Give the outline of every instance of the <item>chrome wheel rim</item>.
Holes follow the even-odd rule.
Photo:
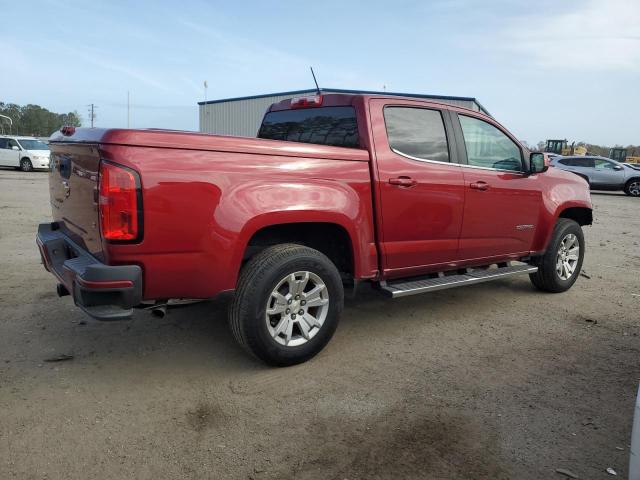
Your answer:
[[[629,193],[633,196],[640,196],[640,181],[633,181],[629,186]]]
[[[561,241],[557,256],[556,271],[560,279],[567,280],[573,276],[576,270],[579,258],[580,250],[580,245],[576,235],[569,233]]]
[[[319,276],[312,272],[304,271],[300,271],[290,274],[281,279],[276,285],[267,301],[265,317],[267,328],[273,339],[282,346],[293,347],[305,344],[319,332],[327,316],[329,307],[329,295],[326,285]]]

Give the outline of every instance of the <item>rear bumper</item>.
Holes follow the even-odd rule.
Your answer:
[[[102,263],[80,247],[59,229],[55,222],[39,225],[36,240],[45,268],[57,278],[73,296],[75,304],[92,317],[101,320],[114,320],[130,318],[134,307],[140,304],[142,299],[142,269],[136,265],[109,266]]]

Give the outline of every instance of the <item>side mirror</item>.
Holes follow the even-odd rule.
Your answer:
[[[542,173],[548,170],[549,166],[549,161],[547,156],[543,153],[538,152],[534,152],[530,154],[530,160],[529,165],[531,174]]]
[[[615,165],[613,168],[613,169],[618,171],[623,170],[623,167],[619,165]]]
[[[19,151],[19,147],[14,145],[14,146],[11,147],[12,150]]]

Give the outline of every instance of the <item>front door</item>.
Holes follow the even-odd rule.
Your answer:
[[[592,167],[591,182],[594,187],[608,187],[610,188],[616,186],[620,188],[625,184],[625,176],[624,167],[623,167],[605,159],[596,158]]]
[[[466,196],[459,254],[461,261],[475,261],[518,257],[528,254],[532,245],[542,202],[540,176],[525,173],[525,164],[521,147],[505,132],[496,125],[474,116],[463,114],[453,115],[452,122],[466,154],[466,163],[463,167]]]
[[[386,276],[404,276],[422,273],[456,260],[464,203],[464,179],[460,165],[455,163],[456,155],[449,146],[453,144],[450,131],[444,124],[451,125],[446,112],[444,116],[440,106],[426,106],[423,102],[397,101],[374,99],[370,102],[377,171],[377,190],[379,206],[378,229],[383,255],[383,268]]]

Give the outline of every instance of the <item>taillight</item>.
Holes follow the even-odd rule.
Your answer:
[[[308,96],[292,98],[290,102],[291,109],[298,108],[318,107],[322,105],[323,97],[322,95],[312,95]]]
[[[138,174],[134,171],[125,167],[102,161],[100,165],[99,190],[99,209],[102,235],[103,239],[111,241],[132,241],[139,240],[141,236],[141,224],[140,185]]]

